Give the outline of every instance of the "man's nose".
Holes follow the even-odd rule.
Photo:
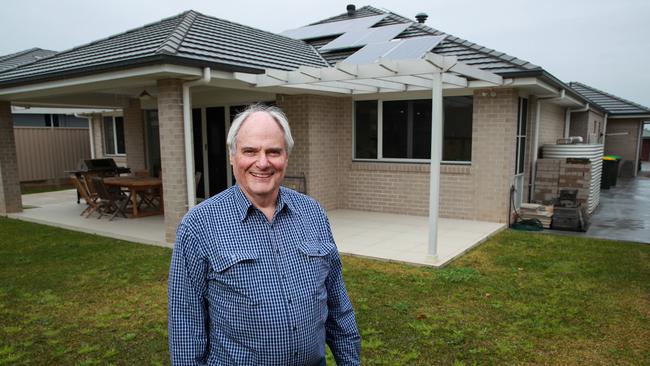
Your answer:
[[[268,167],[270,165],[267,157],[265,153],[262,152],[257,160],[256,164],[258,168],[264,169]]]

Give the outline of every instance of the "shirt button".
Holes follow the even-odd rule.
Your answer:
[[[298,352],[294,352],[295,353],[293,354],[296,358],[298,356]]]
[[[291,304],[292,302],[292,300],[290,299],[288,299],[288,303]]]
[[[295,326],[293,326],[293,331],[297,331],[297,327]]]

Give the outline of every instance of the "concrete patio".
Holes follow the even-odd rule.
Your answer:
[[[439,222],[438,243],[438,257],[435,261],[427,257],[428,217],[412,216],[349,210],[333,210],[328,213],[336,242],[341,253],[383,260],[433,266],[443,266],[506,227],[505,224],[441,218]],[[76,190],[71,190],[26,195],[22,196],[24,209],[22,213],[8,215],[9,217],[99,235],[148,244],[170,247],[172,245],[165,242],[163,216],[155,216],[133,219],[117,218],[110,222],[107,217],[98,220],[96,214],[87,219],[79,215],[85,205],[76,203]]]

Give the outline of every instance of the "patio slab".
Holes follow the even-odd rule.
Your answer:
[[[439,222],[438,243],[438,258],[432,258],[427,255],[428,225],[428,217],[347,210],[328,211],[333,233],[340,253],[383,260],[438,267],[448,263],[504,228],[506,224],[441,218]],[[160,246],[171,247],[164,239],[164,220],[162,216],[155,216],[133,219],[118,218],[109,222],[107,218],[97,219],[95,215],[88,219],[78,214],[85,208],[84,204],[76,204],[76,190],[63,191],[23,195],[23,206],[27,208],[22,213],[10,214],[9,217],[99,235]]]

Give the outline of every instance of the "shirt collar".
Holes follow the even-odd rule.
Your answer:
[[[236,207],[239,212],[240,221],[244,221],[248,217],[249,213],[254,206],[242,191],[240,186],[237,184],[233,187],[234,195],[234,202]],[[276,213],[280,212],[286,208],[293,210],[293,203],[286,191],[284,187],[280,187],[280,188],[276,205]]]

